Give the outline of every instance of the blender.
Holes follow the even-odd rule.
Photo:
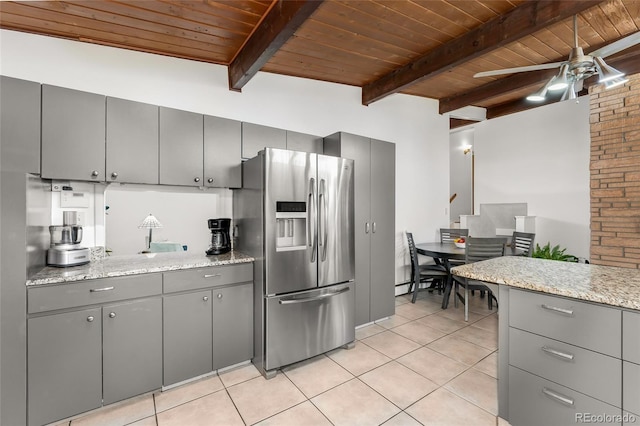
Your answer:
[[[90,262],[90,250],[79,246],[82,239],[82,227],[77,225],[77,212],[73,211],[63,211],[63,225],[55,225],[49,226],[50,236],[50,247],[47,253],[47,265],[59,267],[65,267],[82,265]]]

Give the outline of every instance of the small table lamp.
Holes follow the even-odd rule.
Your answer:
[[[151,214],[149,214],[138,227],[140,229],[148,229],[149,231],[148,240],[146,246],[148,250],[152,241],[152,230],[155,228],[161,228],[164,226]]]

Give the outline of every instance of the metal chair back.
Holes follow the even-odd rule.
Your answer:
[[[440,228],[440,243],[449,242],[454,242],[454,240],[460,237],[467,237],[469,233],[469,229],[449,228]]]
[[[514,231],[511,242],[511,248],[514,250],[522,250],[525,256],[531,257],[533,252],[535,236],[535,233],[527,233]]]

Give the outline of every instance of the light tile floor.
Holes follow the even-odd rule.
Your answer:
[[[57,424],[69,426],[118,426],[279,425],[490,425],[508,425],[497,414],[497,313],[487,309],[486,299],[471,297],[470,322],[464,322],[462,306],[441,310],[441,295],[423,291],[415,304],[410,304],[410,295],[396,297],[396,314],[391,318],[357,329],[355,349],[339,349],[287,367],[272,380],[265,380],[251,364],[172,389],[130,399]]]

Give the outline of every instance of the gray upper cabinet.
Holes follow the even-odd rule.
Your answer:
[[[158,131],[159,110],[157,106],[122,99],[107,97],[106,131],[106,181],[111,182],[117,182],[155,184],[159,184],[158,161],[159,140]]]
[[[162,384],[162,300],[159,296],[154,298],[145,299],[104,306],[102,311],[103,337],[103,403],[108,404],[161,388]]]
[[[32,426],[47,424],[79,413],[100,407],[102,403],[102,389],[101,308],[95,308],[28,319],[28,424]]]
[[[253,358],[253,283],[250,283],[217,289],[213,290],[214,303],[213,310],[213,368],[216,369],[233,365]]]
[[[164,339],[163,346],[164,362],[163,369],[165,386],[180,382],[212,371],[212,311],[211,290],[190,293],[165,296],[163,302],[163,327]]]
[[[38,83],[2,76],[0,76],[0,158],[2,162],[0,169],[4,171],[12,171],[32,173],[40,173],[40,136],[41,114],[41,89]]]
[[[266,147],[285,149],[287,149],[287,134],[286,130],[250,123],[242,122],[242,158],[248,159],[256,156],[258,152]]]
[[[42,85],[42,158],[41,175],[45,178],[66,179],[84,181],[105,181],[105,128],[106,100],[105,96],[68,89],[54,86]]]
[[[241,163],[242,135],[242,123],[238,121],[205,115],[204,118],[204,185],[208,187],[218,187],[239,188],[242,186]]]
[[[290,150],[307,152],[321,154],[323,153],[323,137],[291,131],[286,131],[287,145],[287,149]]]
[[[195,113],[160,106],[160,127],[159,138],[160,142],[159,161],[159,184],[191,186],[202,186],[203,174],[203,115]]]
[[[324,154],[353,159],[355,171],[354,186],[355,207],[354,211],[355,227],[355,283],[356,325],[368,323],[394,314],[395,308],[394,300],[395,278],[395,244],[388,243],[395,240],[395,144],[371,139],[365,137],[341,132],[324,138]]]

